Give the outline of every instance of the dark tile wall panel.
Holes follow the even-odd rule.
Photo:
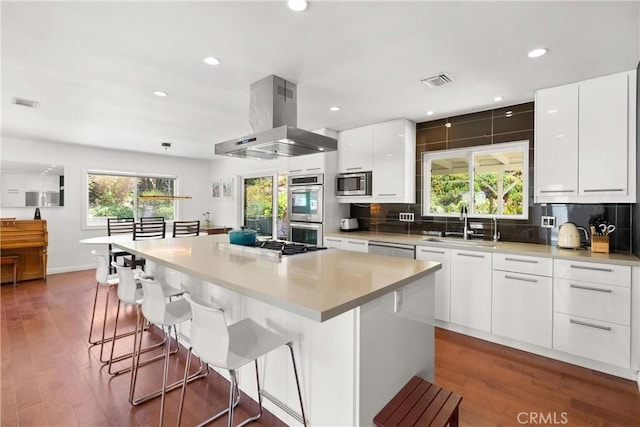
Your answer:
[[[529,162],[529,220],[518,220],[498,219],[498,227],[502,241],[508,241],[555,245],[557,241],[558,226],[567,220],[588,228],[589,220],[600,217],[617,226],[616,232],[612,236],[611,251],[631,252],[633,221],[639,217],[638,210],[631,204],[549,204],[537,205],[533,203],[534,185],[534,102],[510,106],[416,124],[416,204],[391,204],[351,205],[351,216],[359,219],[360,229],[386,232],[418,234],[429,231],[462,231],[463,223],[458,218],[421,217],[422,202],[423,168],[422,156],[424,152],[526,140],[530,141]],[[541,216],[556,216],[557,226],[553,229],[540,228]],[[491,220],[470,220],[482,224],[482,233],[489,239],[491,235]],[[397,215],[401,212],[413,212],[416,220],[412,223],[400,222]],[[448,121],[452,127],[444,126]]]

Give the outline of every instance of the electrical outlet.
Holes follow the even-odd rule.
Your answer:
[[[394,308],[393,313],[397,313],[401,310],[402,306],[402,289],[397,289],[399,290],[394,291]]]
[[[408,222],[413,222],[414,220],[414,213],[401,213],[403,212],[399,213],[399,221]]]
[[[553,216],[542,216],[541,219],[541,227],[544,228],[554,228],[555,226],[555,217]]]

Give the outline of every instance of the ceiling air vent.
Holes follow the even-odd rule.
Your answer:
[[[14,104],[31,108],[37,108],[39,103],[37,101],[25,99],[23,98],[13,97],[12,103]]]
[[[454,82],[454,80],[451,76],[446,73],[440,73],[442,74],[435,75],[421,80],[427,87],[432,88],[444,85],[450,83]]]

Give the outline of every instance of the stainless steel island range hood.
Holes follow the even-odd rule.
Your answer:
[[[215,154],[246,158],[274,159],[280,157],[288,157],[304,155],[322,152],[334,151],[338,148],[336,139],[297,128],[297,96],[296,85],[277,76],[272,75],[252,84],[250,88],[250,123],[253,134],[215,144]]]

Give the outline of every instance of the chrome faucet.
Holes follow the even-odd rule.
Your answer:
[[[495,242],[497,242],[499,238],[499,235],[497,223],[497,217],[493,217],[492,220],[492,225],[493,231],[492,240]]]
[[[468,214],[468,210],[466,206],[462,206],[461,208],[460,215],[460,219],[464,221],[463,232],[463,239],[468,241],[469,237]]]

